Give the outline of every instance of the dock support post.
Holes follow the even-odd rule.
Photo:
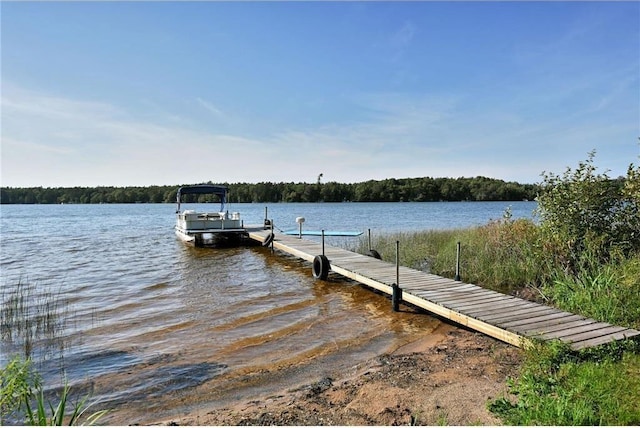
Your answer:
[[[400,303],[402,300],[402,289],[396,283],[392,283],[392,307],[394,312],[399,312],[399,307]]]
[[[325,231],[326,230],[322,229],[322,254],[324,257],[325,253]]]
[[[264,225],[264,229],[266,230],[270,225],[270,221],[268,218],[268,207],[265,206],[265,214],[263,223]]]
[[[460,270],[460,255],[461,245],[460,241],[457,242],[456,259],[456,273],[454,279],[457,281],[461,281]]]
[[[399,241],[396,241],[396,284],[400,285],[399,284]]]
[[[370,252],[372,250],[371,239],[371,230],[369,227],[368,232],[368,248]]]
[[[399,285],[399,241],[396,241],[396,283],[392,283],[392,307],[394,312],[399,312],[399,305],[402,299],[402,290]]]
[[[274,231],[274,223],[272,218],[270,221],[271,232],[272,236],[274,236],[275,238]],[[272,239],[271,244],[271,248],[272,254],[274,251],[274,243],[275,239]]]

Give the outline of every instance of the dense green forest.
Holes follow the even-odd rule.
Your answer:
[[[338,202],[349,201],[356,202],[463,201],[500,201],[533,200],[538,193],[538,186],[482,177],[468,178],[427,178],[388,179],[346,184],[334,182],[300,183],[270,183],[272,182],[224,184],[229,186],[230,201],[235,203],[254,202]],[[161,203],[174,202],[178,185],[172,186],[127,187],[21,188],[0,187],[0,203],[5,204],[111,203]]]

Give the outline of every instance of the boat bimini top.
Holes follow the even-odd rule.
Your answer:
[[[180,212],[180,207],[182,195],[193,194],[213,194],[219,197],[221,202],[221,207],[220,211],[224,211],[225,206],[228,192],[228,187],[224,186],[216,185],[210,185],[202,184],[204,185],[184,186],[180,187],[177,191],[177,211],[175,212]]]

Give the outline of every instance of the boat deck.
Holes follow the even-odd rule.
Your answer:
[[[330,263],[331,271],[392,296],[394,282],[402,289],[402,300],[434,314],[516,346],[524,346],[532,339],[550,340],[555,339],[568,343],[576,350],[595,346],[640,335],[640,331],[601,322],[544,305],[500,293],[477,286],[404,267],[339,248],[325,245],[324,252]],[[318,255],[322,254],[322,243],[277,233],[271,245],[276,249],[310,262]],[[247,228],[250,239],[263,243],[272,231],[260,227]]]

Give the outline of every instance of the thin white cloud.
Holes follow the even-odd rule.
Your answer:
[[[225,114],[213,104],[198,97],[196,100],[200,106],[201,106],[211,113],[213,115],[217,117],[221,117]]]

